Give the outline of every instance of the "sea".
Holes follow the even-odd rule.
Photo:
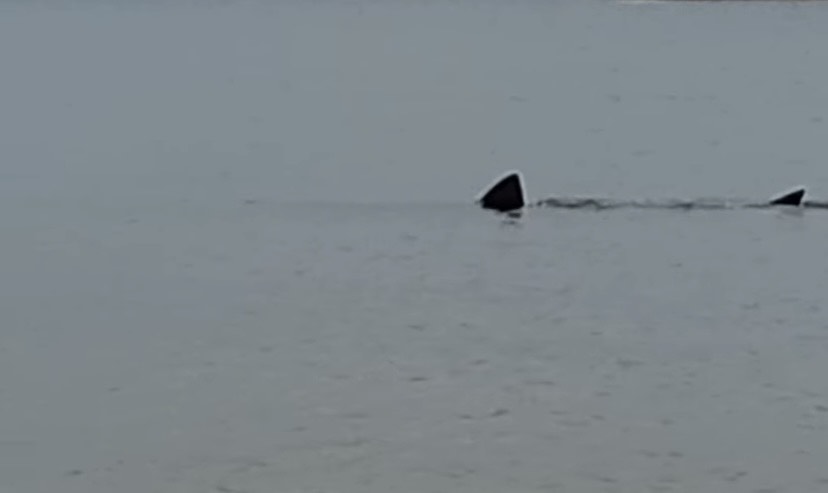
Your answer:
[[[520,170],[530,200],[572,195],[618,201],[763,201],[794,187],[806,186],[806,198],[828,201],[828,3],[819,1],[437,0],[230,0],[189,1],[4,1],[0,16],[0,493],[125,493],[822,493],[828,491],[828,211],[808,208],[529,208],[520,219],[507,220],[474,204],[480,191],[507,170]]]

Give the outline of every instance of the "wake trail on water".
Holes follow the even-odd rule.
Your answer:
[[[771,209],[776,205],[766,202],[752,202],[746,199],[734,199],[716,198],[694,199],[689,200],[677,199],[619,200],[615,199],[584,197],[553,197],[539,200],[531,204],[534,207],[540,207],[558,209],[593,210],[638,209],[651,210],[725,210],[748,209]],[[803,201],[801,206],[808,208],[819,208],[828,209],[828,202]]]

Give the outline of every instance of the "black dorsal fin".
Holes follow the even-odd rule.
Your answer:
[[[483,208],[494,210],[500,212],[505,212],[519,210],[526,206],[523,187],[520,172],[514,171],[508,173],[493,184],[476,202]]]
[[[803,199],[805,192],[805,188],[800,188],[793,191],[787,193],[776,198],[771,200],[769,205],[776,205],[799,206],[802,204]]]

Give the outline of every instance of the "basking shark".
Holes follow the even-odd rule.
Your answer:
[[[701,210],[745,208],[761,209],[775,207],[819,208],[828,209],[828,202],[821,202],[804,200],[806,189],[799,187],[766,201],[754,202],[730,199],[662,200],[620,200],[586,197],[551,197],[533,202],[529,202],[526,196],[522,174],[518,171],[509,171],[497,179],[477,197],[476,202],[480,207],[513,217],[520,217],[524,209],[530,207],[540,207],[574,209],[616,209],[620,208]]]

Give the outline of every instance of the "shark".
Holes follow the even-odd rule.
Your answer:
[[[494,211],[512,218],[520,217],[527,208],[543,207],[565,209],[588,209],[601,210],[627,208],[650,209],[701,210],[731,209],[738,208],[761,209],[782,207],[787,208],[805,208],[828,209],[828,202],[805,200],[806,191],[805,187],[796,187],[764,201],[748,201],[732,199],[705,199],[687,200],[673,199],[651,200],[622,200],[594,197],[550,197],[530,202],[526,195],[523,176],[519,170],[510,170],[498,177],[476,197],[475,203],[484,209]]]

